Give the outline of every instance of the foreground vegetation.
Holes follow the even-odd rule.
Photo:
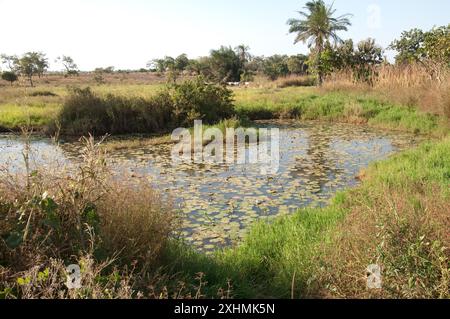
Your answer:
[[[448,237],[450,202],[450,137],[430,142],[380,163],[373,164],[362,176],[363,182],[360,187],[338,194],[327,209],[301,209],[295,215],[279,218],[270,224],[259,222],[238,247],[224,250],[212,256],[200,255],[171,236],[178,226],[178,217],[170,205],[155,191],[124,176],[116,183],[104,163],[104,153],[91,139],[86,141],[83,163],[77,167],[59,168],[31,167],[26,176],[15,176],[4,169],[0,185],[0,229],[2,236],[0,248],[0,298],[164,298],[243,297],[298,298],[313,297],[328,298],[371,297],[394,298],[449,298],[449,242]],[[66,289],[65,266],[73,263],[82,265],[83,289],[71,291]],[[366,270],[369,264],[381,264],[383,271],[383,290],[366,290]]]
[[[172,232],[176,228],[178,217],[171,205],[145,183],[133,182],[125,177],[113,176],[106,166],[104,154],[92,138],[84,141],[83,163],[76,167],[63,167],[50,163],[36,167],[29,159],[30,149],[26,146],[24,156],[26,174],[17,174],[2,166],[0,188],[0,231],[2,238],[0,242],[0,298],[108,298],[112,297],[131,298],[130,275],[134,272],[143,278],[153,272]],[[65,289],[65,267],[70,264],[81,264],[86,289],[72,292]],[[133,285],[139,284],[135,279]]]

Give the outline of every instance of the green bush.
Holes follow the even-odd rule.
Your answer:
[[[1,78],[6,81],[10,82],[11,85],[11,87],[14,82],[18,81],[18,77],[14,72],[6,71],[2,73],[1,74]]]
[[[234,109],[232,97],[232,91],[223,86],[217,85],[206,84],[203,78],[201,77],[194,80],[190,80],[186,81],[181,84],[176,84],[168,88],[170,95],[173,105],[173,109],[174,119],[177,125],[186,126],[191,126],[194,120],[201,119],[207,124],[213,124],[224,119],[231,118],[234,114]]]

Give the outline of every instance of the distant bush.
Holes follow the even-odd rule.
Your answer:
[[[1,74],[1,78],[6,81],[10,82],[11,86],[14,85],[12,84],[18,80],[18,77],[14,72],[6,71],[2,73]]]
[[[45,91],[46,90],[42,91],[35,91],[30,93],[29,96],[32,97],[38,97],[45,96],[54,97],[58,96],[58,95],[50,91]]]
[[[101,96],[93,92],[90,88],[80,89],[72,89],[62,108],[58,117],[58,121],[61,127],[61,133],[68,135],[85,135],[89,133],[97,135],[109,134],[156,133],[163,133],[180,126],[190,127],[195,119],[201,119],[207,124],[212,124],[233,116],[234,112],[231,95],[231,91],[221,86],[208,84],[200,78],[168,86],[150,99],[146,99],[139,97],[126,97],[111,95]]]
[[[314,86],[316,85],[316,81],[315,77],[311,76],[304,76],[302,77],[288,78],[281,80],[280,79],[277,85],[278,88],[295,87],[309,87]]]

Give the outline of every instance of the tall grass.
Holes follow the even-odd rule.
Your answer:
[[[378,75],[374,80],[374,84],[372,87],[364,84],[354,82],[352,76],[349,72],[343,72],[332,75],[324,86],[324,90],[339,90],[370,93],[374,95],[379,99],[396,103],[409,107],[417,107],[424,112],[450,117],[450,69],[443,67],[440,81],[432,77],[428,71],[423,67],[419,65],[393,66],[387,65],[380,67],[377,71]]]
[[[48,104],[42,105],[38,104],[24,105],[21,106],[12,104],[0,105],[0,131],[19,131],[21,127],[29,125],[37,129],[42,129],[51,124],[56,118],[59,111],[59,106],[54,104]]]
[[[425,144],[418,149],[397,156],[389,161],[373,165],[366,173],[366,180],[362,188],[349,192],[344,203],[348,215],[338,226],[334,234],[333,245],[325,249],[325,255],[327,274],[322,280],[328,284],[330,296],[363,298],[374,297],[399,298],[449,298],[450,271],[449,267],[450,243],[448,232],[450,225],[449,213],[450,209],[450,139],[446,138],[443,142]],[[364,269],[370,264],[377,264],[382,267],[383,283],[383,290],[367,290]]]
[[[169,200],[163,197],[146,183],[121,176],[114,176],[107,166],[104,153],[91,137],[85,140],[85,148],[81,163],[75,167],[45,166],[34,165],[30,160],[28,143],[24,147],[25,174],[17,173],[4,166],[1,171],[0,191],[0,297],[16,298],[135,298],[138,290],[147,291],[153,277],[157,275],[161,255],[178,223],[178,217]],[[78,263],[82,268],[83,289],[69,292],[65,287],[65,266]]]
[[[67,98],[58,116],[58,120],[63,134],[80,136],[91,133],[96,135],[113,134],[142,133],[154,133],[163,132],[171,121],[171,107],[167,96],[160,96],[156,99],[148,100],[136,97],[132,98],[110,95],[103,97],[96,94],[90,89],[75,89],[71,95]]]

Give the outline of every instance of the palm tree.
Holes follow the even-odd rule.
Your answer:
[[[248,62],[249,59],[250,61],[251,56],[249,52],[250,48],[249,46],[242,44],[235,48],[236,53],[239,57],[242,63],[244,63]]]
[[[342,42],[342,41],[337,34],[338,31],[348,31],[347,27],[351,25],[349,18],[351,14],[346,14],[338,17],[334,17],[336,11],[331,4],[330,6],[325,4],[323,0],[313,0],[306,3],[305,8],[305,12],[301,11],[297,12],[302,16],[302,19],[292,19],[288,20],[289,30],[290,33],[297,33],[295,44],[299,42],[308,43],[308,47],[313,49],[317,55],[317,62],[319,81],[320,86],[323,82],[323,72],[321,66],[321,57],[326,45],[330,44],[330,39],[336,44]]]

